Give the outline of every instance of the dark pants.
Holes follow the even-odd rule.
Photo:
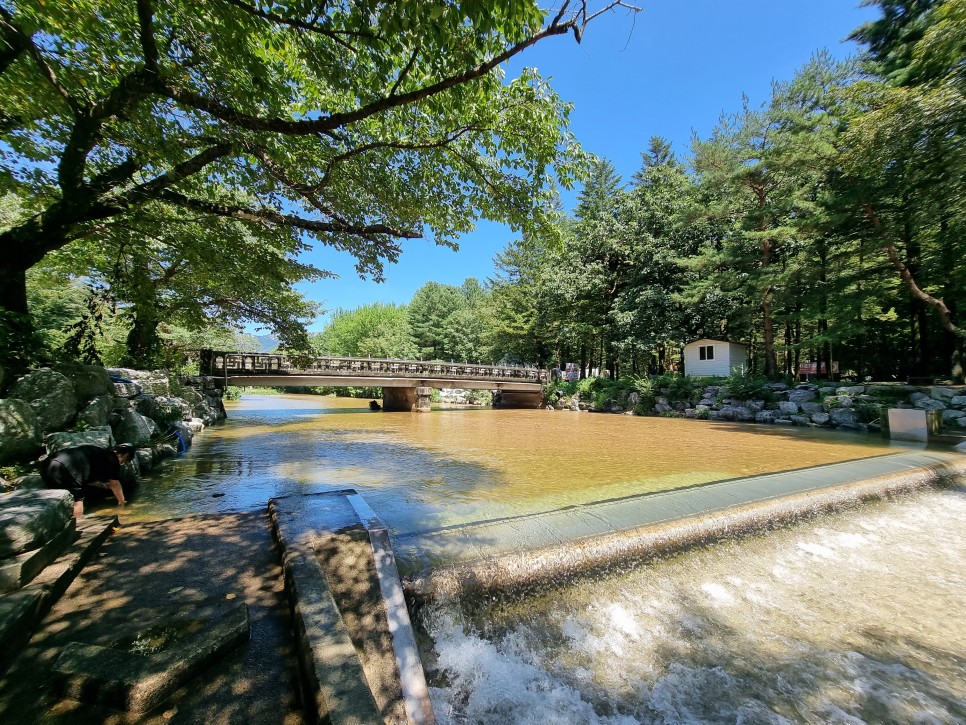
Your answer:
[[[48,488],[64,489],[70,492],[76,501],[83,501],[88,488],[79,483],[68,468],[56,460],[52,460],[44,472],[44,479],[45,483]]]

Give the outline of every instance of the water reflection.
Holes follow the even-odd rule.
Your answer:
[[[296,492],[356,487],[396,535],[468,522],[503,517],[646,492],[888,453],[889,449],[876,437],[791,429],[534,410],[445,409],[426,414],[370,412],[367,400],[288,395],[247,397],[229,406],[229,421],[200,435],[191,451],[141,481],[125,517],[158,518],[195,513],[262,508],[269,497]]]

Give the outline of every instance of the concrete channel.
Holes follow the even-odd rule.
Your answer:
[[[394,553],[386,527],[354,489],[276,498],[268,505],[273,529],[281,550],[298,643],[306,698],[315,719],[336,723],[434,723],[434,717],[403,590],[415,601],[516,587],[654,555],[836,509],[933,486],[966,482],[966,455],[956,451],[908,450],[898,453],[794,471],[730,480],[659,493],[636,495],[528,515],[431,530],[396,538]],[[396,556],[410,575],[401,580]]]

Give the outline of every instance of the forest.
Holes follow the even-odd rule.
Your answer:
[[[292,162],[307,144],[298,121],[265,124],[240,110],[231,113],[163,78],[162,67],[207,60],[225,49],[209,34],[210,48],[155,44],[134,32],[131,57],[150,71],[144,98],[160,109],[149,129],[114,128],[134,121],[104,122],[83,186],[111,188],[110,215],[94,201],[59,227],[64,236],[23,268],[27,310],[8,294],[2,324],[7,368],[60,357],[142,366],[179,366],[199,347],[256,349],[244,325],[269,328],[286,350],[323,354],[513,363],[605,369],[614,377],[679,372],[682,345],[701,336],[749,344],[753,374],[775,379],[793,375],[807,361],[856,380],[944,379],[963,383],[966,297],[966,0],[877,0],[880,17],[853,32],[863,51],[845,63],[818,52],[794,77],[775,83],[769,101],[759,108],[740,98],[709,135],[680,150],[652,137],[632,178],[620,179],[611,162],[580,149],[568,132],[565,105],[533,74],[508,82],[485,74],[465,79],[457,67],[422,62],[424,54],[366,39],[373,56],[366,78],[380,91],[362,139],[334,122],[316,136],[329,145],[310,168]],[[21,115],[4,113],[0,127],[5,163],[19,154],[32,163],[8,164],[0,178],[0,231],[5,251],[65,210],[63,184],[79,126],[43,127],[37,119],[51,106],[73,106],[69,67],[51,81],[51,66],[35,77],[46,46],[27,45],[14,13],[1,2],[0,88],[24,107]],[[322,333],[305,332],[321,309],[294,290],[296,283],[328,275],[299,261],[307,235],[356,255],[360,272],[378,279],[400,252],[396,242],[431,230],[439,242],[453,245],[478,217],[504,220],[518,230],[494,261],[495,275],[453,286],[428,281],[406,305],[376,303],[334,311]],[[471,20],[492,24],[474,52],[495,61],[565,27],[575,34],[580,15],[560,15],[548,22],[534,5],[519,17],[479,8]],[[220,11],[248,32],[268,34],[289,72],[307,62],[260,13],[247,17],[229,2]],[[137,134],[164,138],[164,148],[127,179],[123,147],[137,148]],[[406,102],[437,115],[415,131],[400,131],[412,107],[389,108],[411,85],[416,96]],[[195,149],[175,148],[168,136],[176,106],[185,110]],[[127,23],[151,30],[185,18],[148,16],[152,4],[143,0]],[[402,3],[399,13],[414,12],[401,32],[425,39],[428,22],[415,3]],[[296,78],[329,104],[350,102],[317,86],[308,70]],[[557,189],[580,185],[573,210],[564,210]],[[297,217],[286,209],[297,201],[327,221]],[[283,92],[268,70],[255,92]],[[69,17],[43,18],[66,37]],[[436,89],[433,73],[453,82],[425,97],[419,89]],[[40,161],[45,154],[60,154],[59,173]],[[455,77],[476,91],[454,96]],[[458,22],[444,30],[457,35],[467,26]],[[385,68],[376,53],[395,53]],[[332,34],[317,37],[332,52]],[[272,210],[266,200],[291,199]],[[190,176],[205,165],[205,181]],[[41,103],[31,93],[57,96]]]

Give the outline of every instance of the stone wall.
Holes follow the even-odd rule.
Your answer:
[[[715,385],[697,385],[687,399],[672,399],[670,389],[660,389],[648,414],[685,418],[860,430],[879,430],[887,408],[901,408],[940,411],[945,432],[953,433],[959,431],[966,432],[966,386],[932,386],[924,387],[896,384],[878,384],[858,385],[766,383],[752,395],[734,396],[724,383]],[[600,408],[601,412],[623,413],[640,412],[640,395],[632,391],[625,402],[608,401]],[[574,397],[560,400],[554,407],[558,409],[598,410],[594,405]]]
[[[45,454],[76,445],[91,444],[107,447],[128,442],[136,448],[135,459],[126,465],[122,474],[127,481],[134,480],[160,460],[190,445],[194,434],[225,417],[220,391],[203,378],[197,379],[199,387],[182,386],[165,371],[141,371],[74,364],[64,364],[36,370],[20,378],[9,388],[6,399],[0,399],[0,466],[17,465],[28,468]],[[12,481],[0,481],[4,489],[41,485],[36,475],[27,475]]]

